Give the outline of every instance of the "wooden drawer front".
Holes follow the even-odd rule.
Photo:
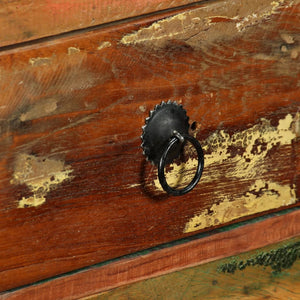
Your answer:
[[[294,2],[265,1],[243,6],[224,1],[204,5],[199,8],[174,14],[170,12],[161,16],[81,34],[45,43],[2,52],[0,56],[1,120],[0,241],[1,291],[143,249],[266,212],[297,205],[299,194],[299,56],[299,5]],[[170,99],[183,104],[193,124],[191,132],[202,144],[205,154],[205,168],[201,181],[191,193],[181,197],[168,197],[160,188],[157,178],[157,170],[144,160],[140,146],[141,128],[150,111],[156,104]],[[194,161],[191,157],[185,165],[187,170],[182,178],[189,180],[194,173]],[[179,166],[173,165],[168,178],[169,182],[177,180]]]

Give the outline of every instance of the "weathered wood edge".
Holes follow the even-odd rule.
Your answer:
[[[295,237],[300,236],[300,210],[298,210],[282,215],[273,217],[259,222],[245,225],[232,230],[219,233],[172,247],[159,250],[143,255],[132,258],[127,258],[67,276],[60,277],[46,282],[31,286],[15,291],[6,293],[1,295],[0,299],[73,299],[86,296],[91,295],[145,279],[150,278],[206,263],[230,256],[257,249]]]
[[[191,299],[226,299],[236,300],[245,299],[249,300],[268,299],[290,299],[299,300],[300,288],[300,238],[296,237],[288,240],[226,258],[220,259],[215,261],[148,279],[89,296],[79,299],[86,300],[112,300],[127,299],[150,300],[170,299],[174,300]]]
[[[106,0],[98,1],[85,0],[73,1],[49,1],[37,0],[32,3],[32,1],[24,1],[16,4],[14,0],[8,3],[0,4],[0,11],[1,15],[0,22],[1,34],[0,47],[14,46],[16,44],[32,41],[55,35],[59,35],[65,33],[90,28],[104,24],[154,13],[179,7],[196,5],[204,0],[137,0],[123,0],[121,5],[119,1]]]

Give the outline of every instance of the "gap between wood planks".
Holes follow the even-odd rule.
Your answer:
[[[22,48],[28,46],[32,46],[32,45],[44,43],[55,40],[69,37],[73,37],[75,35],[89,32],[106,28],[128,23],[129,22],[138,21],[144,18],[156,17],[157,20],[161,18],[162,19],[181,12],[187,9],[191,9],[196,8],[207,3],[223,2],[220,0],[201,0],[189,4],[161,10],[154,12],[144,14],[115,21],[100,24],[79,29],[72,30],[67,32],[57,34],[28,41],[16,43],[12,45],[9,45],[0,47],[0,53],[6,51]]]
[[[87,296],[99,292],[142,280],[146,276],[136,276],[128,279],[124,268],[129,272],[134,272],[134,270],[140,266],[136,261],[143,261],[141,268],[148,269],[147,278],[152,278],[172,272],[213,261],[226,257],[257,249],[298,236],[300,233],[297,226],[292,230],[292,234],[286,234],[282,229],[272,241],[268,237],[268,230],[276,231],[282,227],[284,222],[288,219],[297,218],[300,212],[300,208],[293,208],[269,214],[214,230],[164,244],[131,254],[120,257],[67,273],[24,286],[2,292],[0,295],[0,300],[9,299],[20,299],[24,296],[26,297],[39,291],[47,294],[51,288],[51,282],[54,282],[54,291],[56,285],[62,288],[64,293],[70,293],[67,295],[60,295],[64,299]],[[197,250],[203,243],[214,244],[216,238],[223,239],[227,244],[231,242],[238,243],[241,247],[236,250],[231,249],[229,253],[224,253],[220,255],[213,254],[211,258],[211,252],[206,253],[205,249],[201,251],[201,255],[210,255],[205,259],[199,259]],[[71,283],[73,276],[75,283],[87,274],[86,279],[97,277],[94,273],[100,272],[102,285],[96,287],[100,290],[94,291],[87,291],[77,295],[70,295],[71,292],[68,287]],[[152,272],[151,261],[155,262],[159,259],[164,259],[164,254],[167,260],[172,260],[174,253],[180,252],[182,257],[182,252],[189,248],[193,251],[185,264],[179,261],[178,265],[169,265],[161,270]],[[253,243],[248,239],[245,240],[245,230],[250,234],[257,234],[263,238],[267,236],[266,241],[262,244],[256,241]],[[127,279],[126,283],[124,281],[114,283],[114,279],[115,275],[113,270],[118,269]],[[244,243],[251,243],[250,247],[246,248],[240,245]],[[109,284],[103,287],[103,282],[109,281]],[[262,232],[258,232],[261,227],[265,230]],[[133,264],[130,269],[127,264]],[[274,228],[275,223],[279,228]],[[231,236],[228,232],[232,231]],[[161,265],[158,261],[157,265]],[[96,283],[90,285],[95,286]]]

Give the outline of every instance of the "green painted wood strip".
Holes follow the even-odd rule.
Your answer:
[[[142,299],[241,299],[300,299],[300,237],[291,240],[240,255],[224,259],[203,265],[191,268],[139,282],[86,298],[86,300]]]

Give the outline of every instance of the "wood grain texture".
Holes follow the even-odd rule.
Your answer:
[[[0,145],[0,258],[1,274],[0,289],[5,290],[184,237],[197,232],[210,229],[272,211],[298,205],[299,193],[299,75],[299,4],[295,2],[278,2],[264,0],[241,6],[239,2],[227,1],[208,3],[198,8],[175,14],[170,13],[83,34],[0,53]],[[168,99],[182,103],[190,116],[191,134],[199,139],[205,151],[205,169],[200,183],[192,192],[183,197],[167,197],[157,183],[157,170],[145,161],[140,148],[141,128],[150,110],[157,104]],[[189,180],[194,171],[193,153],[187,155],[186,169],[183,178]],[[180,165],[173,164],[167,178],[177,182]]]
[[[136,1],[132,0],[124,0],[120,1],[114,0],[76,0],[72,1],[60,0],[39,0],[31,1],[27,0],[19,1],[14,0],[10,1],[5,0],[0,2],[0,47],[59,34],[88,27],[92,27],[101,24],[120,20],[174,7],[192,3],[198,1],[192,0],[140,0]]]
[[[299,225],[300,210],[268,219],[256,223],[245,225],[229,231],[219,233],[169,248],[153,251],[147,254],[140,255],[130,258],[122,259],[99,267],[95,267],[70,275],[54,279],[50,281],[31,286],[9,293],[4,293],[0,298],[5,299],[76,299],[143,280],[200,265],[227,257],[250,251],[287,240],[300,235],[300,223]]]
[[[299,299],[300,293],[300,245],[299,239],[286,244],[282,244],[262,249],[258,251],[247,253],[200,266],[184,270],[156,278],[147,280],[97,295],[84,298],[85,300],[124,299],[189,299],[253,299]],[[245,262],[249,264],[245,268],[229,273],[222,272],[221,269],[224,265],[238,264],[243,265]],[[288,263],[284,262],[284,255],[295,257]],[[274,270],[277,262],[283,266],[280,271]],[[276,256],[274,264],[268,262]]]

